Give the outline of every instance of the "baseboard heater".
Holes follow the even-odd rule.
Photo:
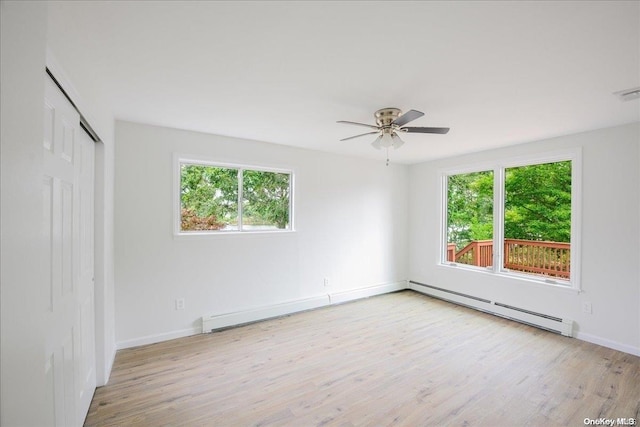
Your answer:
[[[202,333],[209,333],[213,331],[218,331],[226,328],[239,326],[263,320],[330,305],[330,300],[329,295],[320,296],[277,304],[265,307],[260,307],[244,311],[202,317]]]
[[[409,289],[443,300],[522,323],[569,337],[572,337],[573,323],[572,319],[562,318],[541,313],[486,299],[414,281],[409,281]]]
[[[353,289],[325,294],[307,298],[286,301],[279,303],[240,311],[202,317],[202,334],[255,322],[331,305],[343,303],[369,297],[407,289],[407,280],[402,281],[380,284],[362,288]]]

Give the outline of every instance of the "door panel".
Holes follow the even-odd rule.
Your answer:
[[[64,394],[63,398],[64,402],[64,413],[65,425],[73,426],[79,424],[75,417],[76,413],[75,408],[75,385],[74,383],[76,359],[74,349],[75,339],[74,341],[75,328],[71,327],[69,333],[62,344],[62,356],[63,368],[62,372],[63,380]]]
[[[74,278],[73,265],[74,235],[73,237],[74,219],[74,182],[61,181],[61,204],[59,212],[61,216],[61,251],[60,255],[61,259],[62,275],[61,279],[62,289],[62,295],[65,296],[73,292],[73,287]]]
[[[52,271],[53,263],[51,245],[53,238],[53,197],[54,185],[53,178],[49,176],[45,176],[43,180],[43,227],[44,239],[48,246],[47,250],[48,252],[45,258],[45,266],[47,286],[46,311],[51,312],[53,311],[53,302],[54,284]]]

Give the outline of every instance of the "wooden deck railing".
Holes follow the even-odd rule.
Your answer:
[[[451,262],[453,262],[455,261],[456,249],[456,244],[454,243],[448,243],[447,250],[447,260]]]
[[[504,239],[504,268],[517,271],[563,278],[570,278],[570,243],[513,239]],[[482,267],[492,266],[493,262],[493,243],[490,239],[471,242],[457,253],[454,243],[449,243],[447,249],[447,261]]]
[[[455,254],[455,261],[464,264],[484,267],[493,265],[493,244],[492,240],[480,240],[471,242],[461,250]]]
[[[570,278],[570,243],[542,241],[535,241],[512,239],[505,239],[504,256],[504,267],[508,269],[551,276],[566,278]]]

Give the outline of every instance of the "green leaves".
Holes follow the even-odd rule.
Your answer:
[[[263,171],[247,170],[243,170],[243,223],[264,226],[275,226],[280,229],[286,229],[289,223],[289,204],[290,175],[285,173],[279,173]]]
[[[505,238],[545,241],[564,242],[570,242],[571,226],[571,161],[558,162],[524,166],[505,169]]]
[[[289,226],[290,206],[290,174],[274,172],[231,168],[196,164],[181,164],[180,169],[181,183],[181,231],[230,229],[238,229],[238,220],[239,184],[242,180],[242,223],[248,227],[267,229],[284,229]]]
[[[505,238],[541,241],[570,242],[571,228],[571,161],[558,162],[530,165],[505,169],[505,189],[504,230]],[[492,170],[448,176],[447,224],[448,242],[455,242],[458,251],[472,240],[485,240],[493,238],[493,186],[494,178]]]
[[[181,164],[181,210],[201,219],[211,218],[210,222],[222,224],[221,228],[226,226],[237,225],[238,205],[238,169],[191,164]],[[197,230],[202,228],[183,228],[202,221],[194,218],[190,221],[182,221],[183,231]]]
[[[448,235],[448,242],[456,242],[456,250],[460,250],[472,240],[485,240],[493,238],[493,171],[484,171],[448,176],[448,185],[447,225]]]

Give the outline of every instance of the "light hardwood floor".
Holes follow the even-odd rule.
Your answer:
[[[556,425],[583,426],[585,418],[629,418],[640,419],[640,358],[635,356],[544,331],[421,295],[410,290],[283,317],[215,333],[195,336],[119,351],[108,386],[97,389],[85,424],[89,426],[133,425],[146,426],[178,425],[193,426],[386,426],[391,425],[414,426],[552,426]]]

